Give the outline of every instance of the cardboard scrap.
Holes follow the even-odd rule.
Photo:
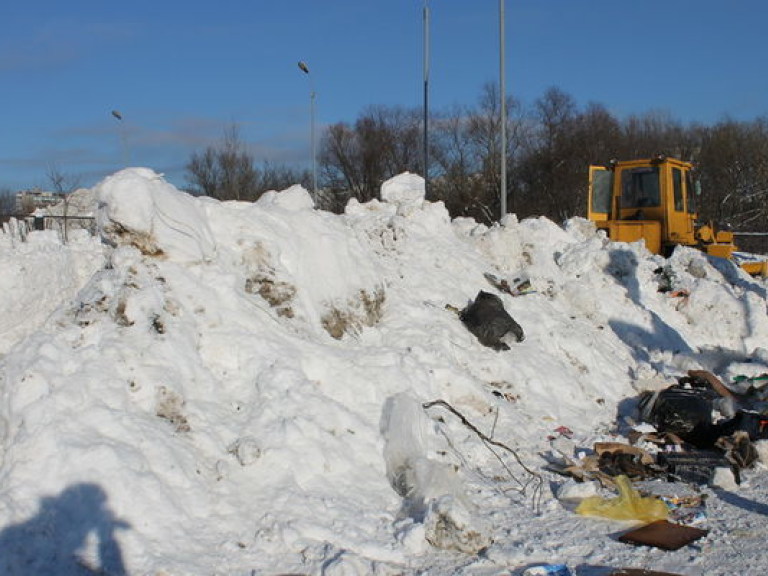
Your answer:
[[[675,524],[665,520],[660,520],[630,531],[619,537],[619,541],[626,543],[651,546],[666,550],[677,550],[707,535],[709,530]]]
[[[732,398],[736,395],[722,383],[715,375],[708,371],[702,370],[688,370],[688,376],[692,378],[702,380],[708,383],[712,389],[718,393],[721,396],[725,398]]]
[[[594,450],[599,456],[603,456],[605,454],[627,454],[637,458],[640,463],[646,465],[654,464],[654,458],[647,452],[639,447],[633,446],[618,442],[598,442],[594,444]]]

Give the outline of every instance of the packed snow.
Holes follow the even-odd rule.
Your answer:
[[[641,391],[666,388],[691,369],[710,370],[726,383],[768,372],[767,281],[751,278],[728,262],[709,259],[697,250],[678,248],[668,260],[649,254],[642,244],[611,243],[586,220],[575,218],[561,225],[543,218],[519,221],[512,215],[489,228],[467,219],[451,220],[443,204],[424,201],[424,179],[406,173],[382,184],[381,201],[350,202],[341,216],[314,209],[310,194],[299,186],[267,193],[253,204],[187,196],[148,168],[121,170],[89,190],[99,233],[35,231],[22,242],[9,227],[0,236],[0,574],[260,575],[295,574],[354,575],[515,575],[541,563],[565,563],[573,575],[607,575],[611,568],[643,568],[689,575],[765,574],[768,564],[764,530],[768,508],[768,473],[762,461],[745,471],[740,486],[726,480],[700,488],[706,496],[706,537],[675,551],[625,544],[616,539],[631,523],[576,514],[569,498],[611,494],[594,482],[581,483],[547,468],[548,457],[565,446],[576,460],[598,441],[626,441]],[[482,291],[496,293],[525,334],[500,351],[482,345],[456,315]],[[510,282],[528,280],[532,289],[513,296],[493,288],[486,272]]]

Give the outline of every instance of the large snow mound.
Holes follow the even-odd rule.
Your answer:
[[[485,227],[467,219],[451,220],[443,204],[424,201],[422,178],[407,173],[383,184],[381,201],[351,202],[341,216],[315,210],[308,192],[300,187],[266,194],[255,204],[192,198],[149,169],[126,169],[94,187],[102,244],[87,236],[64,246],[52,235],[32,233],[24,245],[0,240],[0,262],[19,271],[1,290],[0,429],[0,573],[117,574],[491,574],[555,558],[573,565],[612,563],[717,574],[720,565],[746,572],[766,559],[763,544],[727,548],[712,539],[693,562],[686,550],[656,557],[607,538],[612,529],[564,509],[549,491],[563,482],[543,469],[553,430],[565,425],[580,442],[616,437],[639,389],[663,386],[693,367],[712,370],[724,377],[768,372],[766,286],[729,265],[714,265],[697,251],[680,249],[668,261],[649,254],[642,245],[610,243],[585,220],[574,219],[561,227],[544,218],[519,221],[511,214],[502,226]],[[455,315],[482,290],[496,292],[527,338],[502,353],[482,346]],[[484,275],[529,280],[533,291],[517,297],[495,291]],[[25,288],[47,304],[44,316],[30,315],[25,329],[10,310],[34,310]],[[464,416],[479,432],[515,450],[520,460],[490,447],[449,408]],[[712,509],[735,525],[750,527],[748,512],[725,509]],[[747,483],[743,498],[763,498],[767,492]]]

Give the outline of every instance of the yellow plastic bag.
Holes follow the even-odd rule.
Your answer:
[[[616,483],[619,490],[619,497],[608,499],[598,496],[586,497],[577,507],[576,512],[582,515],[599,516],[617,520],[635,520],[647,523],[668,519],[668,509],[666,505],[661,499],[654,497],[642,497],[632,486],[628,478],[624,475],[616,477]]]

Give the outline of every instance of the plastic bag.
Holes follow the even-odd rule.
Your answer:
[[[642,497],[632,486],[628,478],[624,475],[616,477],[616,483],[619,490],[619,497],[607,499],[600,496],[593,496],[583,499],[575,511],[580,515],[599,516],[617,520],[635,520],[647,523],[668,519],[668,509],[666,505],[661,499],[654,497]]]
[[[509,345],[502,339],[508,334],[512,334],[517,342],[523,341],[525,337],[522,327],[506,312],[500,296],[480,290],[474,301],[459,312],[459,317],[472,334],[476,336],[481,344],[499,351],[504,350],[510,350]]]

